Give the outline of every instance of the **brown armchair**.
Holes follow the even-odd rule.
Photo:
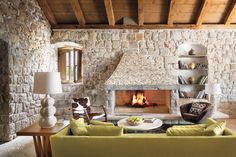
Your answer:
[[[204,122],[206,118],[210,117],[212,115],[213,107],[210,103],[206,102],[199,102],[197,103],[205,104],[206,106],[201,112],[200,114],[192,114],[189,112],[191,108],[193,103],[191,103],[185,104],[180,106],[180,111],[183,119],[186,121],[194,123],[200,123]]]
[[[103,113],[92,113],[91,110],[90,102],[88,97],[83,97],[85,98],[73,98],[72,106],[72,110],[73,118],[75,119],[84,118],[87,122],[89,125],[91,120],[99,119],[103,117],[104,117],[104,120],[107,121],[107,115],[105,106],[101,106],[103,111]]]

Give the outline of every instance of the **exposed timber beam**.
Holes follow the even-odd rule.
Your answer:
[[[176,5],[177,0],[176,2],[176,0],[171,0],[169,9],[168,18],[167,24],[170,26],[174,25],[173,24],[175,11]]]
[[[202,0],[201,8],[200,9],[197,19],[196,23],[197,27],[200,27],[202,24],[205,16],[210,5],[210,0]]]
[[[112,0],[104,0],[104,3],[106,11],[108,22],[110,26],[114,26],[115,24],[115,20],[113,8],[112,4]]]
[[[226,13],[225,21],[225,25],[228,25],[226,26],[230,25],[233,19],[236,15],[236,0],[234,0],[230,6],[230,8],[227,14]]]
[[[80,25],[85,25],[86,22],[85,21],[84,15],[82,10],[80,6],[80,4],[78,0],[70,0],[71,5],[77,20],[78,21]]]
[[[56,19],[49,5],[48,4],[47,0],[37,0],[39,4],[39,5],[43,11],[44,13],[51,25],[56,25],[57,23]]]

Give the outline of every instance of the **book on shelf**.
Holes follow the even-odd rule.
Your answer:
[[[190,84],[188,82],[185,78],[180,75],[178,78],[179,79],[179,83],[182,84]]]
[[[177,90],[179,91],[179,97],[181,98],[185,98],[184,94],[181,90]]]
[[[205,90],[201,90],[196,94],[195,98],[200,99],[206,98],[205,97],[206,95]]]
[[[146,123],[154,123],[159,119],[155,118],[145,118],[144,121]]]
[[[198,79],[196,83],[196,84],[203,85],[206,83],[208,77],[204,75],[201,75]]]
[[[188,64],[184,63],[179,60],[178,62],[179,68],[180,69],[188,69]]]

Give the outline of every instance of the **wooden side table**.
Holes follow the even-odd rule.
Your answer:
[[[52,135],[57,133],[64,128],[70,123],[66,121],[65,122],[60,124],[56,124],[54,127],[50,128],[45,128],[47,129],[41,128],[38,124],[38,123],[33,124],[28,127],[27,127],[23,129],[18,132],[17,133],[18,136],[33,136],[34,145],[36,154],[36,157],[50,157],[52,156],[50,142],[49,137]]]

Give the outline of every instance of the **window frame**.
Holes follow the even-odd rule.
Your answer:
[[[58,48],[58,70],[61,74],[61,80],[62,84],[71,84],[82,83],[83,81],[83,74],[82,55],[82,49],[77,47],[60,47],[62,48]],[[72,68],[74,68],[77,67],[77,76],[75,70],[72,70]],[[76,51],[77,53],[77,59],[76,58]],[[74,60],[78,60],[77,61],[76,63]],[[67,68],[69,69],[67,72]],[[73,60],[73,64],[72,61],[72,59]],[[66,73],[69,72],[69,74]],[[73,75],[70,74],[73,73]],[[68,57],[67,55],[68,53]],[[68,77],[70,78],[67,78]]]

